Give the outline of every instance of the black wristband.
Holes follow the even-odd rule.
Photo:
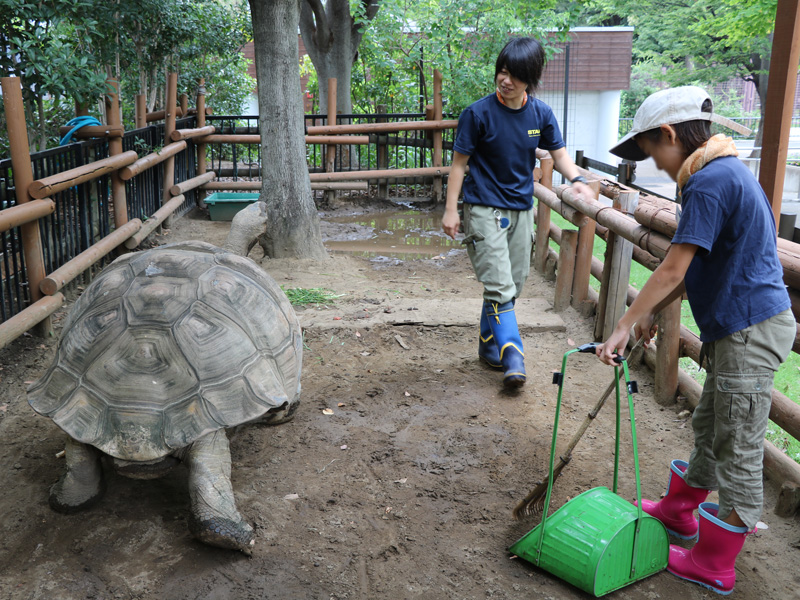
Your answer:
[[[577,183],[575,182],[580,182],[584,184],[588,184],[588,182],[587,178],[581,175],[578,175],[570,180],[572,184]]]

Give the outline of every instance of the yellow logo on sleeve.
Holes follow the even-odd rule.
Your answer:
[[[538,129],[529,129],[528,132],[529,137],[539,137],[540,135],[540,130]]]

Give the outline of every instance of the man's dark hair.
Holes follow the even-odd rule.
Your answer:
[[[500,71],[504,68],[515,78],[526,84],[526,91],[531,94],[538,87],[546,60],[544,48],[537,40],[529,37],[513,38],[503,48],[497,58],[495,72],[495,81]]]
[[[711,121],[707,120],[692,120],[671,125],[675,130],[678,139],[685,151],[687,157],[705,143],[711,136]],[[656,128],[640,133],[636,137],[641,136],[649,140],[653,143],[657,143],[661,138],[661,132],[660,128]],[[706,99],[701,108],[702,112],[712,113],[713,105],[710,99]]]

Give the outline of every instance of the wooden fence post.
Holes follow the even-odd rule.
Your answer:
[[[196,114],[197,128],[203,128],[206,124],[206,114],[205,99],[206,91],[204,78],[198,79],[198,87],[196,101]],[[207,169],[206,152],[208,146],[204,143],[198,141],[196,146],[197,154],[197,175],[200,176],[206,173]],[[205,207],[204,199],[206,193],[202,187],[195,191],[196,195],[196,204],[200,207]]]
[[[125,184],[120,176],[119,170],[113,170],[110,175],[111,182],[112,202],[114,213],[114,220],[115,230],[128,223],[128,213]],[[109,126],[122,126],[119,99],[119,82],[109,77],[106,84],[114,91],[105,96],[107,121]],[[123,153],[122,137],[112,137],[108,139],[109,151],[109,156],[116,156]]]
[[[443,117],[442,94],[442,73],[438,70],[434,70],[434,120],[441,121]],[[442,130],[435,130],[433,133],[433,167],[442,167],[442,157],[443,153],[442,146]],[[442,190],[442,175],[435,175],[433,181],[433,198],[435,203],[439,204],[444,200]]]
[[[544,274],[545,272],[549,246],[549,236],[551,220],[551,209],[543,201],[537,201],[536,214],[535,248],[534,257],[534,266],[537,271]]]
[[[679,362],[681,341],[680,334],[681,307],[682,303],[680,297],[663,309],[655,318],[658,325],[657,354],[655,373],[655,398],[659,405],[666,406],[675,403],[678,387]]]
[[[377,170],[383,170],[388,169],[388,133],[379,134],[377,136]],[[380,179],[378,185],[378,197],[384,200],[388,199],[388,184],[386,179]],[[380,115],[385,115],[387,112],[387,105],[383,104],[377,106],[377,110]],[[387,117],[378,117],[377,122],[382,123],[387,121]]]
[[[605,340],[611,333],[624,312],[626,307],[627,289],[629,284],[633,244],[621,237],[609,231],[607,247],[597,313],[595,332],[596,339]],[[614,203],[614,208],[619,210],[624,214],[632,214],[638,202],[639,191],[620,192],[618,199]]]
[[[336,125],[337,103],[337,78],[328,78],[327,113],[327,125]],[[325,167],[325,173],[333,173],[335,170],[336,146],[331,144],[326,146]],[[331,207],[335,204],[337,193],[335,190],[329,190],[325,192],[327,202]]]
[[[30,184],[34,181],[30,156],[29,144],[20,79],[15,77],[3,77],[0,81],[2,91],[14,180],[16,203],[19,206],[31,201],[29,191]],[[35,302],[44,296],[39,287],[46,274],[40,235],[39,220],[20,225],[27,280],[31,303]],[[34,328],[34,332],[41,337],[54,335],[51,319],[48,312]]]
[[[146,94],[136,94],[135,99],[135,128],[140,129],[146,127],[147,123],[146,116],[147,111]]]
[[[169,73],[167,77],[166,89],[165,120],[165,146],[171,143],[171,135],[176,127],[176,115],[177,73]],[[170,200],[170,194],[169,189],[175,182],[175,174],[174,167],[175,161],[174,156],[170,156],[164,163],[163,172],[163,181],[162,206]],[[172,219],[168,218],[164,220],[164,227],[169,228]]]
[[[585,305],[588,298],[591,273],[591,267],[596,226],[596,222],[589,218],[587,223],[579,228],[575,264],[575,269],[572,293],[572,306],[585,315],[592,309],[592,304]],[[599,181],[593,181],[589,183],[595,194],[599,194]]]
[[[541,273],[545,274],[549,245],[549,233],[551,220],[550,213],[550,208],[542,202],[538,200],[536,211],[536,228],[535,241],[534,268]],[[552,157],[548,156],[538,156],[541,172],[541,178],[539,184],[550,190],[553,190],[552,180],[554,163]]]
[[[575,262],[578,237],[578,230],[563,229],[561,233],[561,241],[559,253],[554,298],[554,311],[560,312],[570,305],[575,268]]]

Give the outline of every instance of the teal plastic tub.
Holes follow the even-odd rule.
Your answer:
[[[259,199],[260,194],[256,192],[248,193],[220,192],[222,193],[214,193],[206,197],[204,201],[208,208],[210,217],[212,221],[231,221],[238,212]]]

